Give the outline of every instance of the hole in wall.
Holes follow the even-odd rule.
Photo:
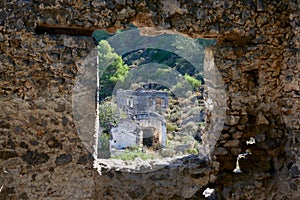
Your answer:
[[[215,78],[217,70],[215,70],[212,53],[206,53],[203,46],[213,44],[213,40],[194,39],[174,33],[168,33],[152,36],[141,35],[140,29],[132,29],[118,32],[114,35],[101,31],[94,32],[93,36],[99,41],[97,48],[86,64],[89,68],[83,68],[83,72],[89,71],[90,75],[97,75],[96,81],[88,80],[87,76],[78,76],[78,83],[74,86],[73,104],[75,111],[74,117],[83,122],[77,123],[78,131],[82,140],[87,140],[86,144],[90,146],[84,132],[96,130],[94,148],[95,168],[106,168],[136,173],[151,171],[164,167],[185,157],[193,155],[207,157],[218,137],[209,135],[221,131],[223,125],[222,116],[225,106],[218,110],[219,106],[224,104],[216,101],[226,100],[222,91],[222,82]],[[92,82],[97,86],[96,102],[96,126],[93,130],[86,124],[91,124],[91,120],[81,112],[87,112],[87,100],[78,100],[87,98],[80,88],[84,84],[88,84]],[[210,123],[206,125],[206,118],[211,118]],[[77,108],[75,104],[80,104],[84,109]],[[91,67],[95,61],[97,60],[95,69]],[[210,94],[218,92],[218,96]],[[80,91],[80,95],[75,93]]]

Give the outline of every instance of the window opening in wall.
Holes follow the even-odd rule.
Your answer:
[[[133,108],[133,103],[134,105],[133,98],[132,96],[129,101],[129,106],[132,110]]]
[[[201,154],[203,134],[207,128],[206,122],[206,85],[204,77],[204,46],[211,44],[215,41],[202,39],[191,39],[181,35],[171,34],[165,34],[154,37],[141,36],[137,29],[117,33],[113,36],[103,39],[103,35],[108,36],[102,31],[95,31],[94,35],[98,42],[98,89],[98,98],[97,107],[99,127],[96,138],[96,156],[99,162],[106,163],[111,166],[119,160],[134,162],[153,160],[160,161],[170,162],[170,158],[175,159],[193,154],[197,155]]]

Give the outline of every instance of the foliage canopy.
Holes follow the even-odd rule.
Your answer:
[[[121,56],[114,52],[114,50],[106,40],[102,40],[99,42],[98,49],[98,59],[100,74],[99,83],[100,81],[100,90],[99,94],[100,96],[100,100],[102,100],[106,98],[107,97],[112,95],[112,92],[115,86],[118,81],[123,81],[125,77],[129,70],[129,67],[125,64],[124,63]]]

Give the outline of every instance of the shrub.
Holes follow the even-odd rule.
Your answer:
[[[153,154],[145,153],[141,151],[131,151],[125,150],[127,151],[123,153],[118,155],[113,156],[110,158],[124,160],[124,161],[129,160],[134,160],[134,159],[139,157],[140,158],[143,160],[152,159],[154,159],[155,156]]]
[[[185,150],[187,152],[185,153],[196,155],[198,155],[198,150],[195,148],[189,148]]]
[[[168,123],[166,124],[167,128],[167,132],[173,132],[177,130],[178,128],[176,124],[172,124]]]
[[[198,91],[200,87],[202,84],[200,80],[198,80],[195,78],[187,74],[186,73],[184,77],[185,79],[185,80],[191,84],[192,88],[196,91]]]
[[[109,132],[110,129],[118,124],[120,120],[121,119],[126,117],[124,113],[119,109],[118,109],[117,105],[112,101],[114,100],[106,99],[99,104],[99,122],[100,126],[106,130],[105,132]]]

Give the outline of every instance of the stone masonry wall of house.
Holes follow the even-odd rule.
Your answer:
[[[300,115],[300,51],[300,4],[298,0],[280,1],[266,0],[220,1],[206,0],[128,0],[92,1],[70,0],[2,0],[0,4],[0,168],[0,199],[186,199],[201,199],[203,190],[207,187],[215,188],[220,199],[299,199],[300,153]],[[174,30],[195,37],[216,38],[217,44],[210,48],[216,66],[220,71],[225,85],[227,105],[225,125],[208,164],[197,159],[182,160],[182,167],[170,166],[157,171],[139,174],[109,171],[103,171],[102,177],[94,170],[92,156],[79,139],[72,112],[72,89],[81,62],[97,44],[90,35],[95,29],[103,29],[112,32],[129,26],[132,22],[139,27],[153,27]],[[243,174],[232,174],[238,154],[244,153],[249,148],[253,154],[239,161]],[[246,144],[250,137],[255,138],[256,143],[250,146]],[[153,34],[150,28],[147,34]]]

